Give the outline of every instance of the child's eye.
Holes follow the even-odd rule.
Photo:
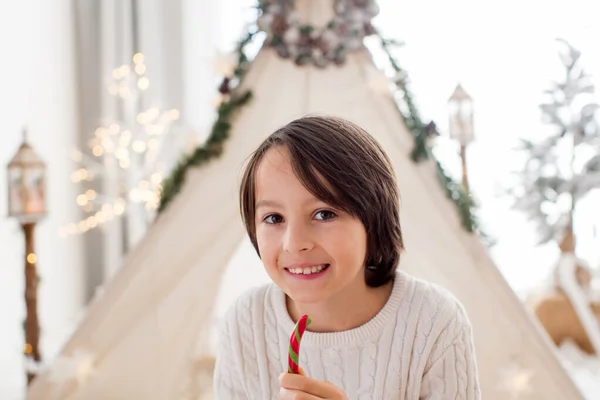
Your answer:
[[[337,216],[335,213],[329,210],[319,210],[315,215],[316,219],[321,220],[328,220],[333,218]]]
[[[263,220],[265,222],[269,224],[277,224],[282,222],[283,220],[283,219],[280,215],[276,214],[269,214],[271,215],[267,215]]]

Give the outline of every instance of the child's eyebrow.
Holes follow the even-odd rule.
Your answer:
[[[258,209],[262,207],[280,207],[280,204],[274,201],[268,200],[261,200],[256,203],[255,208]]]
[[[262,207],[272,207],[274,208],[281,207],[281,204],[275,201],[269,200],[260,200],[255,204],[255,209],[258,209]],[[304,205],[308,205],[321,202],[322,201],[316,198],[310,198],[310,199],[305,200]]]

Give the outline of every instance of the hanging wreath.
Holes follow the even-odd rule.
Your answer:
[[[293,59],[297,65],[313,64],[322,68],[331,63],[338,65],[344,64],[347,52],[361,48],[364,37],[377,33],[371,23],[372,18],[378,14],[379,8],[374,0],[336,0],[334,4],[335,17],[322,28],[317,28],[311,25],[301,24],[298,15],[294,10],[294,0],[261,0],[258,7],[262,12],[257,22],[259,29],[267,34],[266,44],[272,46],[281,57]]]

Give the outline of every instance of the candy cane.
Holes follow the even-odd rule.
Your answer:
[[[311,318],[307,315],[305,315],[300,318],[295,327],[290,337],[290,342],[288,358],[288,372],[294,374],[299,374],[299,365],[300,343],[303,335],[306,329],[311,323]]]

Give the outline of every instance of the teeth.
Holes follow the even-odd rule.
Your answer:
[[[307,275],[315,273],[322,271],[325,267],[324,265],[320,265],[318,266],[314,266],[306,268],[301,268],[289,269],[289,273],[290,272],[294,274],[302,274]]]

